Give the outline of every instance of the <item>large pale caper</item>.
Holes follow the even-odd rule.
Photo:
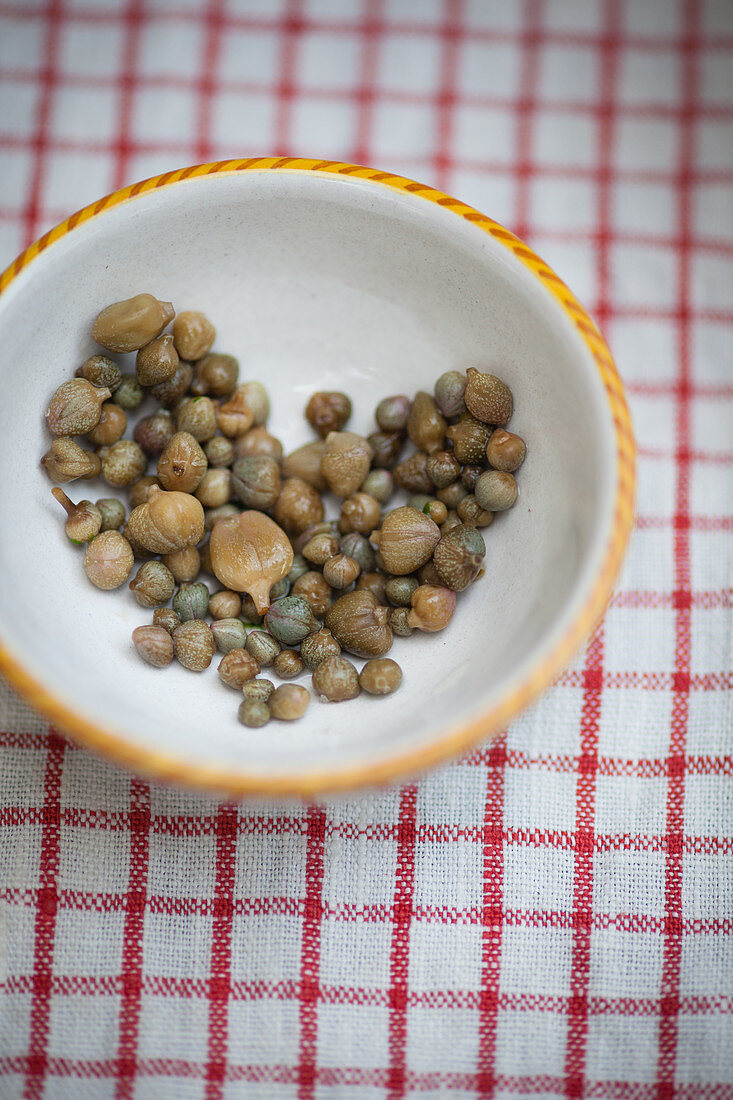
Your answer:
[[[440,530],[436,523],[427,515],[412,508],[401,507],[386,515],[380,530],[372,533],[371,542],[377,546],[386,570],[390,573],[400,575],[411,573],[418,569],[430,559],[436,546],[440,539]]]
[[[325,617],[325,625],[343,648],[358,656],[369,658],[383,656],[392,647],[393,637],[389,623],[390,609],[378,603],[373,594],[367,590],[355,590],[342,595],[328,610]]]
[[[465,392],[465,403],[470,413],[480,421],[499,426],[505,425],[511,417],[513,409],[513,399],[511,390],[502,380],[491,374],[470,367],[467,371],[467,382]]]
[[[364,437],[349,431],[330,432],[326,438],[326,449],[321,462],[321,470],[332,492],[341,497],[347,497],[359,489],[369,470],[373,454],[372,448]]]
[[[201,542],[204,532],[204,512],[200,502],[188,494],[175,491],[167,492],[153,485],[148,492],[148,501],[133,510],[129,517],[127,526],[134,541],[145,549],[155,554],[167,554]]]
[[[148,293],[142,293],[131,298],[114,303],[102,310],[97,317],[92,328],[92,337],[97,343],[111,351],[124,353],[138,350],[159,336],[168,323],[173,319],[175,312],[171,303],[161,301]]]
[[[284,531],[270,518],[258,511],[250,510],[239,515],[220,520],[212,529],[209,545],[212,569],[221,583],[230,590],[249,593],[259,614],[265,613],[270,603],[270,591],[273,585],[287,576],[293,561],[293,549]]]

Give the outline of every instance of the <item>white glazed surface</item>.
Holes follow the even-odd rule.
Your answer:
[[[478,717],[539,663],[578,612],[600,567],[612,520],[616,462],[611,419],[601,380],[586,348],[549,292],[504,248],[481,230],[435,204],[364,180],[315,174],[251,172],[198,178],[148,193],[110,209],[63,237],[23,271],[0,299],[3,393],[0,405],[0,640],[27,671],[68,706],[125,741],[202,766],[269,777],[368,765],[439,740],[449,726]],[[313,702],[302,721],[247,731],[237,721],[238,694],[219,683],[215,665],[199,676],[174,665],[160,672],[140,663],[129,638],[134,627],[152,619],[126,588],[107,594],[91,587],[83,572],[80,552],[65,540],[62,512],[38,463],[49,442],[42,416],[51,394],[95,348],[88,334],[96,313],[106,304],[144,290],[185,308],[202,308],[217,326],[216,349],[238,355],[241,379],[258,378],[269,388],[272,407],[270,429],[291,449],[312,437],[302,411],[311,391],[339,388],[351,395],[355,411],[349,427],[366,434],[374,429],[373,409],[382,396],[431,388],[441,371],[476,366],[504,377],[515,394],[515,413],[510,426],[528,441],[528,458],[519,473],[520,501],[485,531],[487,575],[462,594],[452,624],[440,634],[396,639],[391,654],[405,670],[401,691],[388,699],[361,698],[339,706]],[[74,499],[114,495],[102,481],[65,486]]]

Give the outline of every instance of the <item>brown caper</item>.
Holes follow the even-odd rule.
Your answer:
[[[243,436],[251,428],[254,421],[254,414],[241,390],[236,389],[226,402],[220,405],[217,411],[217,424],[220,432],[227,437],[232,439]]]
[[[177,584],[192,583],[198,577],[201,567],[201,556],[199,551],[196,547],[190,546],[179,550],[163,555],[162,560],[172,573]]]
[[[209,613],[214,620],[237,618],[241,612],[241,594],[225,589],[215,593],[210,597],[208,607]]]
[[[56,436],[80,435],[90,432],[99,422],[103,403],[112,395],[107,387],[99,388],[84,378],[75,378],[61,384],[52,397],[46,412],[47,425],[52,434]]]
[[[386,576],[380,572],[365,572],[360,574],[356,582],[356,590],[361,591],[367,591],[372,594],[379,604],[386,605],[388,601],[385,592]]]
[[[275,690],[274,684],[269,680],[262,678],[255,678],[245,682],[242,687],[242,693],[245,699],[267,704]]]
[[[277,501],[283,487],[278,464],[273,458],[266,455],[250,455],[237,459],[232,470],[232,488],[237,497],[246,507],[264,510],[273,506]]]
[[[526,455],[526,445],[523,439],[519,436],[502,428],[497,428],[492,434],[486,446],[486,459],[494,469],[507,473],[514,473],[522,464]]]
[[[282,679],[294,679],[302,673],[304,664],[298,652],[292,649],[283,649],[275,658],[272,666],[276,674]]]
[[[321,702],[337,702],[349,700],[357,697],[360,692],[359,677],[356,669],[352,662],[339,655],[333,655],[326,658],[313,672],[313,687]]]
[[[445,372],[438,378],[435,384],[434,391],[436,402],[443,416],[450,418],[461,415],[466,409],[464,398],[467,380],[466,375],[454,370]]]
[[[461,466],[451,451],[440,450],[429,456],[426,462],[427,472],[435,488],[443,488],[454,482],[461,472]]]
[[[193,377],[193,370],[190,364],[185,362],[179,362],[175,372],[169,380],[159,383],[151,388],[152,395],[159,403],[167,408],[172,408],[183,398],[188,391]],[[141,400],[143,393],[134,375],[132,376],[139,389]],[[116,394],[115,398],[119,403],[119,398]]]
[[[409,398],[403,395],[396,395],[382,399],[377,406],[375,412],[375,418],[379,427],[383,432],[394,433],[402,433],[406,430],[411,404]]]
[[[482,571],[486,547],[483,539],[474,526],[460,525],[443,534],[435,550],[433,557],[433,564],[443,584],[456,591],[463,591]]]
[[[173,323],[173,340],[177,351],[182,359],[190,361],[201,359],[209,350],[215,339],[216,331],[213,325],[203,312],[197,311],[183,311],[177,315]]]
[[[210,395],[221,397],[230,393],[236,387],[239,370],[239,365],[237,359],[230,355],[218,353],[209,353],[196,363],[195,376],[190,388],[192,393],[199,396]]]
[[[279,642],[265,631],[253,630],[247,637],[245,644],[247,651],[257,660],[261,667],[270,667],[281,650]]]
[[[195,397],[186,399],[177,407],[176,416],[177,432],[188,432],[200,443],[206,442],[216,434],[218,425],[216,409],[210,397]]]
[[[172,637],[163,627],[154,625],[150,626],[146,625],[135,628],[132,634],[132,639],[139,656],[147,663],[156,668],[163,668],[169,666],[174,656]]]
[[[413,627],[425,632],[436,632],[445,628],[452,618],[456,607],[456,593],[447,587],[424,584],[417,588],[412,597],[412,608],[408,615],[408,623]]]
[[[207,469],[207,459],[200,445],[189,432],[176,432],[166,445],[158,460],[157,467],[157,476],[164,489],[190,493],[194,492],[200,484]]]
[[[270,712],[267,704],[260,699],[256,698],[249,698],[245,697],[238,709],[238,719],[244,725],[250,728],[257,728],[262,727],[268,723],[270,719]]]
[[[475,487],[475,497],[479,506],[489,512],[503,511],[512,507],[517,500],[518,492],[516,481],[512,474],[492,469],[484,472],[479,478]]]
[[[268,703],[271,716],[277,720],[286,721],[296,720],[303,716],[310,702],[310,694],[308,690],[300,685],[290,684],[283,684],[276,689],[270,698]]]
[[[218,651],[224,654],[244,646],[246,637],[246,630],[242,621],[238,618],[213,620],[210,628]]]
[[[153,560],[143,564],[128,586],[133,593],[138,604],[143,607],[157,607],[166,603],[172,596],[175,589],[175,580],[172,573],[161,561]]]
[[[113,444],[102,463],[102,476],[108,484],[117,487],[129,486],[145,473],[147,462],[145,454],[136,442],[122,439]]]
[[[466,373],[467,381],[464,398],[467,408],[472,415],[482,422],[499,426],[505,425],[511,417],[513,409],[513,399],[511,390],[504,382],[492,374],[481,372],[474,368],[469,368]]]
[[[101,462],[97,455],[80,447],[72,437],[61,437],[53,440],[52,444],[41,460],[41,464],[51,480],[61,484],[80,478],[89,479],[96,477],[99,473],[101,468]]]
[[[323,566],[323,579],[332,587],[338,589],[346,588],[358,578],[361,571],[358,562],[343,553],[338,553],[326,561]]]
[[[145,397],[145,393],[139,383],[135,374],[127,373],[123,373],[120,382],[114,393],[115,403],[128,412],[133,411],[139,407]]]
[[[404,576],[399,575],[389,577],[385,584],[385,595],[390,604],[394,606],[402,606],[409,607],[411,603],[411,598],[419,583],[417,579],[413,576],[406,575]]]
[[[327,582],[321,574],[315,571],[309,570],[298,578],[292,586],[291,594],[299,596],[307,602],[314,616],[319,619],[323,618],[333,601],[333,593]]]
[[[469,494],[473,492],[477,480],[484,471],[484,467],[477,465],[467,465],[462,468],[460,477],[461,483]]]
[[[309,562],[315,565],[322,566],[330,559],[339,553],[339,540],[332,532],[322,532],[312,537],[303,548],[302,553],[304,558]]]
[[[457,512],[459,517],[464,524],[469,524],[478,527],[485,527],[490,525],[493,521],[495,514],[482,508],[475,496],[472,494],[463,498],[459,503],[457,507]]]
[[[173,338],[169,333],[158,337],[139,350],[136,357],[136,373],[138,380],[142,386],[151,386],[170,381],[174,376],[179,363],[179,358],[173,343]]]
[[[234,457],[234,448],[231,440],[221,435],[216,435],[206,443],[204,450],[209,466],[213,468],[226,467],[232,464]]]
[[[367,440],[359,434],[349,431],[333,431],[326,438],[326,448],[322,458],[321,470],[332,492],[337,496],[346,497],[357,491],[360,487],[369,470],[373,456],[373,451]]]
[[[98,534],[102,527],[102,514],[98,507],[88,500],[82,500],[78,504],[74,504],[63,490],[55,486],[51,491],[56,500],[61,504],[67,514],[67,518],[65,522],[65,533],[72,542],[79,545],[84,544]]]
[[[154,610],[153,615],[153,625],[164,628],[170,635],[179,626],[181,622],[179,617],[175,611],[170,608],[162,607]]]
[[[178,661],[186,668],[192,671],[200,672],[208,668],[216,650],[216,645],[210,627],[200,619],[192,619],[183,623],[175,629],[172,635],[175,655]]]
[[[409,608],[400,606],[393,609],[390,615],[390,627],[395,635],[399,637],[409,637],[414,633],[414,629],[408,622]]]
[[[402,507],[386,515],[380,531],[372,533],[371,542],[377,546],[387,572],[401,575],[412,573],[431,558],[434,549],[440,538],[440,531],[437,525],[429,516],[408,507]]]
[[[127,424],[127,416],[124,410],[114,402],[109,401],[102,404],[99,422],[91,431],[87,433],[89,440],[96,446],[110,445],[121,439],[124,434]]]
[[[247,431],[245,435],[236,438],[234,445],[235,459],[250,455],[266,455],[278,462],[282,459],[283,449],[281,442],[267,431],[264,426],[256,426]]]
[[[307,668],[313,671],[325,660],[330,656],[341,654],[341,646],[328,629],[323,628],[305,638],[301,645],[301,657]]]
[[[393,693],[401,684],[403,675],[400,666],[393,660],[389,658],[380,658],[367,661],[359,674],[359,682],[361,689],[372,695],[382,696]]]
[[[452,442],[454,456],[461,465],[479,464],[485,460],[486,446],[490,438],[492,429],[478,419],[466,414],[455,424],[448,426],[445,436]]]
[[[244,683],[256,677],[260,671],[260,664],[244,648],[234,648],[224,655],[218,666],[218,674],[224,684],[240,691]]]
[[[370,434],[366,439],[373,451],[372,465],[376,468],[391,470],[397,462],[404,443],[404,436],[400,433],[392,433],[379,431]]]
[[[174,311],[171,303],[158,300],[152,294],[142,293],[128,299],[114,303],[102,310],[97,317],[92,328],[92,337],[99,344],[109,350],[116,352],[132,352],[141,348],[159,335],[174,316]]]
[[[361,491],[370,495],[381,504],[385,504],[389,500],[393,493],[394,487],[392,475],[388,469],[372,469],[363,482]]]
[[[273,516],[276,522],[288,535],[296,535],[303,531],[311,524],[321,522],[324,514],[323,502],[314,488],[300,478],[286,478],[274,506]]]
[[[158,457],[173,437],[176,431],[174,419],[167,411],[160,410],[155,413],[138,421],[133,434],[135,440],[149,457]]]
[[[119,587],[128,579],[134,563],[133,551],[127,539],[115,529],[96,534],[87,547],[84,560],[84,569],[89,580],[97,587],[104,590],[109,590]]]
[[[437,498],[449,509],[456,509],[462,500],[468,496],[468,491],[459,480],[450,485],[437,491]]]
[[[80,370],[80,374],[94,385],[100,388],[108,388],[113,394],[120,384],[122,376],[119,366],[111,359],[103,355],[93,355],[86,360]]]
[[[298,477],[310,484],[320,493],[325,492],[328,488],[327,482],[321,471],[321,462],[325,449],[325,442],[319,439],[308,443],[302,446],[283,458],[281,468],[283,477]]]
[[[154,485],[159,485],[158,479],[151,476],[143,476],[133,483],[128,490],[128,500],[130,511],[147,501],[149,489]]]
[[[427,456],[423,451],[419,451],[397,464],[392,471],[395,485],[410,492],[420,492],[429,493],[434,491],[434,485],[427,471]]]
[[[95,502],[96,506],[100,511],[102,518],[101,531],[116,529],[122,526],[125,521],[126,515],[126,510],[124,504],[115,498],[101,498]]]
[[[434,399],[424,391],[419,391],[416,395],[411,407],[407,425],[408,435],[418,449],[430,453],[440,450],[443,445],[447,424]]]
[[[382,656],[391,648],[393,639],[389,623],[390,612],[388,608],[379,604],[370,590],[355,590],[342,595],[326,613],[325,624],[342,647],[357,656],[368,657]]]
[[[343,534],[355,532],[363,535],[367,535],[378,526],[381,516],[381,507],[378,501],[364,492],[360,491],[351,495],[343,501],[339,521],[339,531]]]
[[[313,394],[307,403],[305,414],[308,421],[319,436],[324,439],[332,431],[340,431],[349,419],[352,410],[351,401],[346,395],[340,392],[330,392],[320,391]]]
[[[232,497],[232,473],[227,467],[207,470],[196,489],[194,495],[207,508],[217,508],[229,502]]]

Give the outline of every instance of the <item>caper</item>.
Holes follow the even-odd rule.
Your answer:
[[[329,656],[341,654],[341,646],[328,629],[324,628],[305,638],[301,646],[301,657],[307,668],[313,671]]]
[[[281,651],[273,661],[273,668],[276,674],[282,679],[288,680],[295,678],[301,674],[305,665],[296,650],[286,649]]]
[[[340,431],[349,419],[352,410],[351,401],[346,395],[340,392],[321,392],[313,393],[307,404],[305,414],[307,419],[316,432],[324,439],[332,431]]]
[[[197,582],[180,587],[173,600],[173,607],[183,623],[193,620],[203,620],[208,614],[210,594],[206,585],[201,582]]]
[[[360,689],[358,673],[352,662],[340,655],[333,655],[326,658],[313,672],[313,687],[321,702],[339,702],[355,698],[359,695]]]
[[[200,672],[209,667],[216,648],[212,632],[206,623],[198,619],[194,619],[183,623],[175,629],[172,635],[175,655],[178,661],[186,668],[192,671]]]
[[[403,395],[397,395],[382,399],[377,406],[375,412],[375,420],[383,432],[402,432],[406,430],[411,404],[409,398]]]
[[[492,469],[484,472],[477,481],[475,489],[475,497],[480,507],[489,512],[502,511],[512,507],[517,500],[518,492],[516,480],[511,473]]]
[[[375,468],[391,470],[395,465],[398,459],[404,443],[404,436],[400,433],[392,433],[380,431],[372,433],[367,437],[367,441],[372,449],[373,453],[372,464]]]
[[[240,705],[238,711],[238,717],[240,722],[244,725],[251,728],[257,728],[266,725],[270,719],[270,714],[269,709],[266,703],[259,699],[245,698]]]
[[[248,634],[245,644],[245,648],[259,663],[261,667],[270,667],[281,650],[281,646],[276,639],[264,631],[254,630]]]
[[[391,576],[386,582],[384,590],[387,600],[394,606],[402,606],[409,607],[411,602],[411,596],[418,586],[419,582],[414,576],[406,575]]]
[[[380,658],[367,661],[359,674],[359,683],[361,688],[369,694],[379,696],[393,693],[401,684],[403,675],[400,666],[393,660],[389,658]]]
[[[256,701],[267,704],[275,690],[275,686],[270,680],[262,678],[255,678],[245,682],[242,686],[242,693],[245,700]]]

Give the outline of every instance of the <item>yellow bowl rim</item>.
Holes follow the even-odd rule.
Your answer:
[[[322,794],[390,783],[420,773],[469,749],[503,729],[509,721],[538,697],[560,672],[603,615],[620,568],[633,523],[635,472],[635,451],[631,423],[622,383],[608,348],[593,321],[558,276],[518,237],[484,214],[434,188],[398,175],[363,166],[334,161],[285,157],[253,157],[196,165],[164,173],[117,190],[71,215],[26,248],[0,276],[0,294],[43,251],[77,227],[106,210],[143,194],[193,178],[243,172],[309,172],[358,178],[435,203],[478,227],[513,253],[553,295],[587,346],[604,384],[614,426],[617,460],[617,481],[613,522],[601,568],[582,607],[554,646],[511,691],[477,718],[452,726],[435,742],[371,764],[321,768],[300,774],[270,776],[191,764],[173,754],[136,747],[73,711],[32,676],[0,641],[0,672],[29,703],[74,740],[138,774],[160,781],[234,797],[251,795],[312,798]]]

